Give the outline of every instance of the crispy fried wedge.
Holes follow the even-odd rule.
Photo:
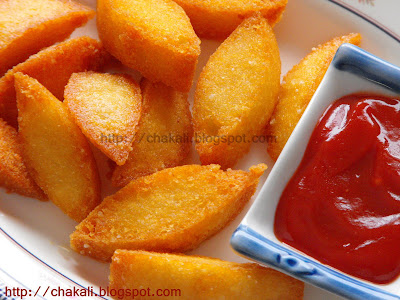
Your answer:
[[[33,1],[19,0],[4,0],[0,2],[0,75],[3,75],[8,69],[25,60],[31,55],[43,48],[65,39],[77,28],[85,24],[89,19],[94,17],[94,11],[87,7],[71,1],[59,0],[37,0]]]
[[[335,38],[316,48],[297,65],[292,68],[285,76],[280,90],[278,103],[271,118],[269,126],[267,126],[267,135],[273,137],[275,142],[268,144],[268,152],[272,159],[276,160],[301,117],[308,104],[323,78],[338,48],[344,43],[351,43],[359,46],[361,39],[361,34],[352,33],[351,34]]]
[[[126,163],[122,166],[117,166],[113,174],[112,179],[113,185],[123,187],[132,180],[158,171],[167,168],[178,166],[190,151],[192,137],[193,133],[189,105],[186,94],[177,91],[160,83],[153,84],[145,78],[141,83],[143,98],[143,102],[142,115],[139,124],[136,138],[132,146],[133,148]]]
[[[74,73],[71,77],[66,87],[64,94],[64,102],[78,125],[86,137],[98,148],[111,159],[119,165],[123,165],[126,161],[128,157],[141,114],[142,100],[140,87],[129,75],[104,74],[92,72],[83,72],[81,73]]]
[[[17,122],[17,115],[16,98],[14,86],[14,73],[20,72],[36,79],[50,91],[55,96],[61,101],[63,98],[64,88],[68,81],[72,73],[98,69],[103,65],[104,61],[107,57],[107,53],[103,50],[102,45],[99,41],[86,37],[78,37],[47,48],[32,56],[29,59],[10,70],[0,79],[0,116],[4,119],[11,125],[16,126]]]
[[[109,52],[127,66],[139,71],[147,78],[155,82],[160,81],[182,92],[188,92],[191,86],[200,51],[200,41],[196,35],[187,16],[182,8],[170,0],[97,0],[97,25],[100,38]]]
[[[104,261],[109,261],[112,255],[116,249],[139,249],[166,252],[184,252],[195,248],[202,242],[219,231],[231,221],[243,208],[255,191],[259,178],[267,167],[261,164],[250,168],[249,172],[229,170],[225,172],[217,165],[202,166],[198,165],[188,165],[163,170],[148,176],[142,177],[131,182],[115,194],[104,199],[102,203],[80,224],[76,227],[76,231],[70,236],[71,248],[82,254]]]
[[[0,119],[0,186],[5,187],[10,192],[14,192],[29,197],[36,198],[40,200],[47,200],[47,198],[41,189],[36,184],[31,176],[28,172],[22,158],[22,146],[16,130],[7,124],[4,120]]]
[[[19,131],[24,149],[24,160],[34,179],[52,201],[66,214],[78,222],[85,218],[94,207],[100,203],[100,184],[95,161],[88,142],[70,116],[66,107],[35,79],[21,73],[15,73],[15,84],[17,95]]]
[[[201,74],[196,89],[193,113],[196,145],[202,164],[216,163],[221,165],[224,169],[235,165],[238,160],[249,150],[253,138],[261,133],[272,113],[276,103],[280,85],[280,78],[281,66],[278,46],[272,29],[262,16],[257,15],[246,20],[225,40],[211,57]]]
[[[224,261],[214,258],[139,251],[117,250],[112,258],[110,277],[110,288],[116,290],[129,289],[136,290],[138,294],[134,299],[156,299],[155,290],[169,291],[171,298],[193,300],[211,299],[272,300],[298,300],[303,299],[304,283],[272,269],[262,267],[254,263],[248,263],[244,264]],[[139,290],[142,287],[150,288],[150,293],[140,295]],[[132,296],[125,295],[125,299],[132,299]]]
[[[183,8],[189,17],[196,33],[202,38],[215,39],[224,39],[230,35],[244,19],[251,16],[256,12],[260,12],[268,21],[272,26],[280,20],[287,4],[287,0],[173,0]]]

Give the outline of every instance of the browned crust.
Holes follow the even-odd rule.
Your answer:
[[[2,3],[4,8],[0,10],[0,20],[2,15],[6,17],[16,13],[21,17],[19,12],[15,11],[18,6],[25,6],[20,10],[26,14],[26,19],[17,26],[13,23],[9,25],[6,20],[0,30],[1,35],[6,35],[7,39],[0,48],[0,75],[3,75],[7,70],[15,65],[24,61],[31,55],[36,53],[43,48],[53,45],[54,43],[62,41],[69,37],[72,32],[78,27],[80,27],[87,23],[89,19],[94,18],[95,12],[88,7],[72,1],[60,0],[37,0],[33,1],[15,0],[6,0]],[[34,24],[25,21],[30,19],[30,15],[38,5],[42,5],[44,9],[52,11],[56,3],[60,3],[65,7],[63,11],[54,10],[53,16],[35,20]],[[13,11],[7,11],[7,7],[13,9]]]
[[[23,149],[16,130],[7,124],[4,120],[0,119],[0,185],[6,188],[8,192],[14,192],[24,196],[30,197],[45,201],[47,197],[41,189],[36,184],[31,176],[28,172],[23,160],[22,155]]]
[[[101,42],[85,36],[65,41],[65,42],[49,47],[30,57],[24,62],[19,64],[5,74],[0,80],[0,116],[10,124],[15,127],[17,126],[17,117],[16,96],[14,86],[14,74],[20,72],[36,79],[60,100],[63,100],[64,89],[72,73],[90,70],[96,70],[100,69],[108,58],[108,55],[103,48]]]
[[[160,35],[158,38],[150,37],[144,29],[152,24],[146,22],[140,26],[136,27],[124,21],[126,12],[117,7],[118,2],[114,0],[102,0],[98,1],[97,12],[97,24],[100,38],[108,51],[125,65],[141,72],[143,76],[154,82],[161,82],[182,92],[188,92],[192,84],[194,74],[200,52],[200,41],[194,33],[190,36],[184,37],[190,42],[190,46],[185,49],[181,49],[176,45],[171,44],[168,40],[169,37]],[[181,7],[169,0],[158,0],[162,3],[166,3],[171,6],[171,18],[178,17],[183,19],[187,19],[187,27],[192,28],[188,18]],[[131,6],[134,7],[134,1]]]

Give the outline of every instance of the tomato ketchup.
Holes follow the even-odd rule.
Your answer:
[[[327,109],[313,132],[301,163],[283,192],[275,216],[275,233],[278,239],[325,263],[346,273],[375,283],[386,284],[397,278],[400,272],[400,100],[378,96],[350,95],[338,100]]]

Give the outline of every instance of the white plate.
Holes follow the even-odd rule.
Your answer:
[[[12,194],[7,194],[1,189],[0,194],[0,228],[16,242],[12,242],[0,234],[0,267],[12,277],[19,279],[21,285],[25,285],[34,290],[41,285],[46,286],[49,280],[53,283],[73,284],[66,277],[84,287],[93,286],[95,291],[108,285],[109,265],[82,256],[69,249],[69,235],[77,224],[64,215],[59,209],[49,202],[45,203]],[[308,54],[311,48],[336,36],[352,32],[360,32],[363,36],[362,48],[392,63],[400,65],[400,42],[366,20],[328,0],[289,0],[287,10],[282,20],[275,29],[281,52],[283,75],[303,57]],[[230,237],[250,206],[250,202],[237,219],[216,236],[205,242],[196,250],[191,253],[220,258],[225,260],[242,262],[246,260],[235,254],[229,245]],[[235,168],[246,169],[253,164],[265,161],[271,170],[273,164],[266,152],[266,145],[254,144],[250,152]],[[318,299],[334,300],[340,298],[329,293],[314,287],[306,285],[305,300]],[[201,55],[196,78],[210,55],[215,50],[219,43],[212,41],[203,41]],[[94,20],[78,31],[72,36],[85,35],[97,37]],[[396,1],[384,1],[389,12],[399,11],[400,4]],[[400,28],[398,21],[392,19],[390,23],[391,28]],[[188,162],[199,163],[195,152]],[[54,270],[48,275],[39,276],[36,274],[46,274],[49,266]],[[81,1],[95,8],[95,1]],[[95,155],[99,157],[103,169],[107,165],[100,155]],[[0,272],[0,281],[7,281],[6,276]],[[374,11],[366,4],[357,4],[369,10]],[[267,174],[261,178],[260,188],[264,182]],[[356,4],[357,0],[348,0],[347,2]],[[376,18],[384,18],[378,12]],[[28,269],[32,271],[34,275],[27,274]],[[45,263],[48,267],[37,261],[38,259]],[[40,290],[38,295],[43,294],[44,290]],[[107,187],[107,192],[112,191]],[[27,254],[25,250],[32,254]]]

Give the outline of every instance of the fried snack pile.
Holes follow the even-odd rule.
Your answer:
[[[211,258],[139,251],[117,250],[112,259],[110,277],[110,289],[137,289],[141,287],[149,287],[152,292],[159,289],[174,288],[170,292],[175,292],[175,298],[184,300],[223,299],[259,300],[272,299],[279,299],[292,300],[303,299],[304,283],[274,270],[262,267],[254,263],[248,263],[244,264],[229,262]],[[135,299],[157,299],[156,295],[150,297],[146,296],[139,296]],[[125,296],[121,299],[131,299],[132,297]]]
[[[140,87],[129,75],[104,74],[91,72],[84,72],[82,73],[76,73],[72,75],[65,89],[64,101],[72,116],[87,138],[98,148],[111,159],[119,165],[124,165],[132,149],[131,145],[137,130],[137,125],[141,116],[142,102]]]
[[[275,109],[268,128],[267,129],[267,135],[276,137],[276,142],[268,145],[268,152],[273,159],[276,160],[301,117],[309,102],[317,89],[325,74],[338,48],[344,43],[351,43],[359,46],[361,39],[361,34],[353,33],[347,35],[335,38],[316,48],[297,65],[284,77],[279,96],[278,104]]]
[[[0,5],[0,75],[3,75],[8,69],[25,60],[31,55],[36,53],[43,48],[65,39],[78,27],[82,26],[95,15],[94,11],[87,7],[72,1],[52,0],[36,0],[32,1],[20,0],[1,0]]]
[[[278,22],[281,18],[287,4],[287,0],[173,0],[183,8],[189,17],[196,33],[200,37],[210,39],[224,39],[228,37],[245,18],[251,17],[254,13],[259,12],[267,19],[271,26]]]
[[[97,0],[97,24],[100,38],[109,52],[127,66],[140,71],[144,77],[156,82],[160,81],[182,92],[189,92],[200,52],[200,41],[194,32],[189,19],[182,8],[171,0]]]
[[[64,104],[60,101],[35,79],[21,73],[15,73],[15,85],[17,96],[19,133],[24,149],[24,159],[31,174],[37,183],[43,190],[49,198],[53,202],[66,214],[78,222],[85,218],[100,202],[100,185],[97,167],[88,143],[78,127],[73,121]]]
[[[112,177],[112,182],[114,186],[123,187],[131,181],[140,177],[148,175],[163,169],[178,166],[185,159],[189,152],[192,144],[192,138],[193,132],[187,94],[179,92],[161,83],[154,84],[145,78],[141,83],[141,87],[143,95],[143,104],[141,117],[134,143],[128,159],[124,165],[115,167]]]
[[[219,231],[238,215],[255,191],[259,178],[267,167],[263,164],[251,167],[249,172],[232,170],[222,171],[218,165],[201,166],[197,165],[189,165],[166,169],[145,177],[140,178],[131,182],[115,194],[104,199],[102,203],[90,213],[88,217],[76,227],[76,231],[70,236],[71,246],[76,252],[104,261],[109,261],[115,250],[120,249],[139,249],[168,252],[184,252],[196,248],[199,244]]]
[[[24,196],[35,198],[42,200],[47,200],[46,196],[41,189],[37,186],[32,177],[28,172],[22,157],[22,146],[16,130],[5,122],[4,120],[0,119],[0,186],[5,187],[10,192],[14,192]]]
[[[36,79],[50,91],[55,96],[61,100],[63,99],[64,89],[72,73],[90,70],[97,70],[101,68],[107,58],[107,53],[103,50],[101,42],[88,37],[79,37],[44,49],[38,53],[30,57],[29,59],[10,70],[0,79],[0,117],[15,127],[17,123],[17,114],[16,99],[14,85],[14,74],[20,72]]]
[[[195,134],[200,137],[196,142],[196,148],[203,164],[218,163],[224,168],[233,167],[240,158],[249,150],[253,137],[261,134],[270,118],[276,103],[280,85],[281,64],[278,46],[272,29],[264,18],[259,14],[246,20],[225,40],[211,57],[202,72],[197,84],[193,112]],[[243,135],[246,139],[241,141],[214,143],[218,139],[225,137],[237,137]],[[205,139],[210,136],[213,139]]]

